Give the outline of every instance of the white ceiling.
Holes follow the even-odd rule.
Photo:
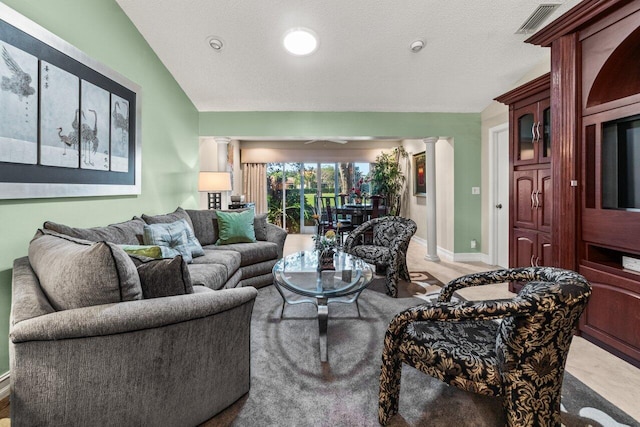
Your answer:
[[[549,49],[522,43],[528,36],[514,33],[536,8],[541,0],[333,0],[319,1],[267,0],[116,0],[199,111],[375,111],[398,112],[480,112],[497,96],[508,90],[532,68],[549,59]],[[291,27],[308,27],[320,37],[318,51],[306,57],[293,57],[282,48],[282,36]],[[550,22],[579,2],[575,0],[560,1],[561,5],[545,23]],[[217,36],[224,41],[224,49],[217,53],[207,43],[209,36]],[[426,41],[426,47],[417,54],[410,51],[409,44],[420,37]]]

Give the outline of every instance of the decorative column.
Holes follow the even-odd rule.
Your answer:
[[[429,261],[439,262],[440,260],[437,254],[437,237],[436,196],[435,145],[438,139],[435,137],[428,137],[423,140],[426,146],[425,152],[426,158],[426,168],[427,192],[426,196],[427,224],[427,254],[424,258]]]
[[[218,164],[217,171],[223,172],[227,172],[228,162],[228,146],[230,142],[230,139],[225,137],[215,137],[214,139],[217,145],[217,162]],[[222,195],[222,206],[228,206],[230,200],[229,196],[229,192],[224,192]],[[233,191],[233,175],[231,178],[232,188]]]
[[[230,138],[214,137],[217,144],[217,149],[218,171],[227,171],[228,157],[228,145],[230,141]]]

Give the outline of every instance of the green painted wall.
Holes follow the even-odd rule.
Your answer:
[[[38,227],[47,219],[76,226],[94,226],[127,220],[142,213],[165,213],[179,206],[197,208],[198,134],[198,112],[114,0],[3,0],[6,4],[81,50],[94,59],[113,69],[142,87],[142,194],[138,196],[49,199],[18,201],[0,201],[0,222],[2,229],[0,244],[0,374],[9,370],[8,349],[8,332],[11,285],[11,271],[13,259],[27,254],[28,243]]]
[[[200,136],[284,137],[333,136],[366,136],[411,138],[433,136],[446,136],[454,138],[454,184],[455,188],[454,205],[454,252],[459,253],[479,252],[482,246],[481,237],[481,196],[471,194],[471,187],[481,187],[481,114],[360,112],[201,112],[200,117]],[[476,249],[470,249],[470,242],[474,238],[478,243]]]

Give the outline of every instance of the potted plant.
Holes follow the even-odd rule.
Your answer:
[[[369,175],[372,190],[372,194],[377,194],[385,197],[388,212],[398,212],[402,200],[402,196],[405,191],[406,178],[401,167],[401,162],[408,158],[408,154],[403,146],[398,146],[389,153],[383,152],[376,157],[376,161],[372,166]]]
[[[328,230],[323,236],[318,234],[313,236],[312,237],[315,243],[316,250],[318,251],[318,271],[334,269],[333,260],[335,254],[338,246],[337,235],[334,230]]]

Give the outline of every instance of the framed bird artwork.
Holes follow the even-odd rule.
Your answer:
[[[0,199],[141,194],[140,87],[120,74],[94,60],[65,41],[0,2]]]

